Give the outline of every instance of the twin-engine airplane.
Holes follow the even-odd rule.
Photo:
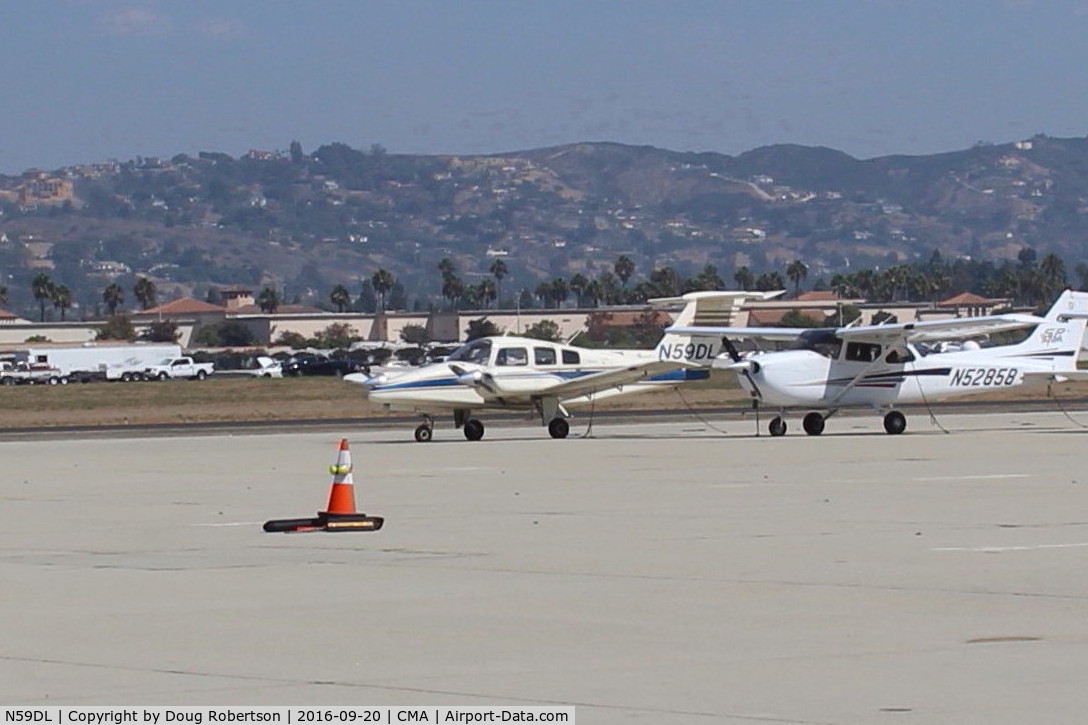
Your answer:
[[[1088,293],[1065,290],[1043,318],[1019,313],[900,324],[814,329],[704,327],[677,323],[665,331],[668,338],[677,339],[686,336],[690,345],[719,340],[725,352],[712,366],[737,372],[740,385],[749,392],[755,405],[776,408],[780,413],[769,422],[770,435],[783,436],[788,426],[781,416],[787,408],[809,408],[801,423],[807,435],[821,435],[827,419],[846,407],[871,407],[884,413],[884,428],[890,435],[904,432],[907,418],[893,407],[901,403],[934,401],[939,398],[994,391],[1035,382],[1044,383],[1088,377],[1088,371],[1077,371],[1077,357],[1083,341],[1088,313]],[[1031,327],[1035,328],[1021,343],[984,347],[970,338]],[[789,350],[740,354],[733,342],[742,341],[793,343]]]
[[[415,439],[421,443],[432,440],[435,412],[452,412],[455,424],[469,441],[481,440],[485,425],[472,412],[486,409],[535,411],[552,438],[564,438],[569,434],[568,408],[591,405],[605,398],[654,390],[708,377],[712,361],[723,351],[721,340],[712,337],[693,341],[684,336],[665,334],[655,350],[612,350],[590,349],[522,337],[504,336],[480,338],[466,343],[441,361],[399,373],[382,373],[371,377],[359,373],[346,375],[343,380],[364,385],[370,400],[382,404],[386,409],[419,413],[424,420],[415,430]],[[781,293],[719,292],[694,292],[679,298],[650,301],[659,304],[686,302],[674,325],[728,324],[744,299],[766,299]]]

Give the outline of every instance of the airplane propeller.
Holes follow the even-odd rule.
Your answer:
[[[470,371],[458,365],[450,363],[449,366],[450,370],[457,376],[457,382],[464,386],[482,388],[492,393],[497,393],[497,387],[494,378],[491,374],[479,369]]]

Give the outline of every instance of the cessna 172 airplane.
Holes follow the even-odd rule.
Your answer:
[[[904,432],[907,418],[894,405],[1010,388],[1032,382],[1042,383],[1088,377],[1088,371],[1077,371],[1077,357],[1083,341],[1088,313],[1088,293],[1065,290],[1043,318],[1019,313],[910,323],[816,329],[707,327],[676,324],[665,330],[668,337],[688,336],[689,343],[697,344],[711,335],[722,342],[725,353],[713,361],[712,366],[737,372],[740,385],[749,392],[756,407],[769,406],[781,412],[769,422],[770,435],[783,436],[788,426],[781,416],[787,408],[810,408],[801,423],[807,435],[821,435],[827,419],[845,407],[871,407],[884,413],[884,428],[890,435]],[[984,347],[970,338],[1030,327],[1036,328],[1021,343]],[[743,340],[793,343],[789,350],[740,354],[733,342]]]
[[[450,411],[467,440],[481,440],[485,425],[471,413],[483,409],[536,411],[552,438],[564,438],[569,434],[568,408],[589,405],[608,397],[648,391],[708,377],[712,361],[723,351],[721,339],[709,338],[696,341],[666,334],[654,350],[616,350],[588,349],[523,337],[505,336],[479,338],[466,343],[443,360],[400,373],[348,374],[343,380],[364,385],[369,399],[391,410],[413,411],[423,416],[423,422],[414,430],[417,442],[431,441],[433,434],[433,412]],[[686,303],[675,324],[690,325],[727,324],[746,299],[767,299],[782,293],[716,291],[690,293],[679,298],[650,300],[654,304]]]

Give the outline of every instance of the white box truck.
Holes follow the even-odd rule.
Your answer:
[[[181,346],[174,344],[134,344],[126,345],[89,343],[81,346],[65,347],[34,347],[16,352],[17,358],[33,365],[47,365],[60,371],[61,375],[73,382],[87,382],[91,380],[129,381],[143,379],[143,372],[149,366],[167,357],[178,357],[182,354]]]

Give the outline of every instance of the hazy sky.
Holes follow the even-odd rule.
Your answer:
[[[393,153],[494,153],[580,141],[609,141],[734,154],[776,142],[829,146],[862,158],[891,154],[926,154],[969,147],[977,141],[1006,142],[1041,133],[1053,136],[1088,136],[1088,0],[256,0],[11,0],[0,5],[4,69],[0,77],[0,174],[105,160],[216,151],[238,156],[250,149],[285,150],[294,139],[308,152],[333,141],[364,149],[377,142]]]

